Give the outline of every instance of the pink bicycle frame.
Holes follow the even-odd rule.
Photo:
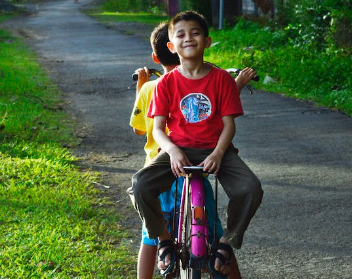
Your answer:
[[[193,173],[191,176],[189,185],[190,189],[190,200],[192,216],[190,248],[190,267],[198,269],[204,269],[206,266],[207,257],[208,241],[208,236],[207,221],[205,209],[206,202],[205,198],[204,177],[200,174]],[[183,216],[185,213],[185,204],[188,197],[186,196],[187,192],[187,176],[186,178],[183,187],[180,209],[179,221],[178,234],[178,243],[182,243],[182,234]]]

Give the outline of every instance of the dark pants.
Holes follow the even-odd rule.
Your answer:
[[[242,244],[244,233],[262,200],[263,192],[260,181],[244,162],[240,158],[234,148],[230,147],[226,152],[222,160],[220,171],[217,176],[229,199],[227,214],[227,227],[224,231],[224,236],[234,248],[240,249]],[[158,197],[160,193],[169,190],[175,178],[171,170],[169,154],[161,151],[150,164],[137,172],[132,179],[132,187],[128,191],[134,206],[143,221],[150,238],[156,238],[162,234],[164,226],[164,218],[162,214]],[[193,165],[198,165],[214,150],[212,149],[181,148]]]

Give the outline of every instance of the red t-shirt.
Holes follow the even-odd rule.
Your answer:
[[[180,147],[207,148],[215,148],[223,128],[222,117],[229,115],[239,116],[243,114],[242,107],[236,83],[232,76],[225,71],[213,66],[209,73],[204,77],[200,79],[189,79],[180,74],[177,68],[163,76],[155,87],[148,113],[148,117],[163,116],[167,117],[167,126],[169,130],[169,136],[172,142]]]

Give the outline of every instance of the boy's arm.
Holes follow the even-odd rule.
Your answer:
[[[138,78],[136,86],[136,99],[144,83],[147,83],[145,82],[149,81],[149,69],[146,67],[142,68],[139,68],[134,72],[138,74]],[[143,136],[147,133],[144,131],[142,131],[137,129],[133,127],[133,132],[137,135]]]
[[[235,134],[235,126],[234,117],[233,115],[230,115],[222,117],[222,121],[224,126],[221,134],[220,135],[218,142],[213,152],[201,163],[198,165],[204,167],[204,171],[214,172],[214,175],[218,173],[220,169],[222,159],[226,151],[230,145]]]
[[[240,72],[240,73],[235,79],[238,89],[239,93],[241,93],[241,91],[249,82],[256,74],[256,72],[254,69],[247,67]]]
[[[155,141],[156,141],[162,150],[169,154],[170,158],[170,163],[172,171],[175,176],[180,176],[184,171],[183,166],[190,166],[192,165],[182,150],[176,145],[172,142],[165,132],[166,122],[166,116],[154,116],[153,136]]]

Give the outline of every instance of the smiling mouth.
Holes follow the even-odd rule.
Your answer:
[[[196,47],[196,45],[188,45],[184,46],[184,48],[189,48]]]

